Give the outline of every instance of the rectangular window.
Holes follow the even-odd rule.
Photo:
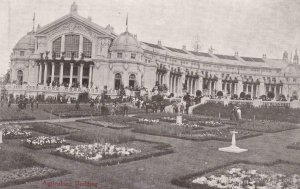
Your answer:
[[[131,59],[135,59],[136,58],[136,54],[135,53],[131,53]]]
[[[20,51],[20,56],[24,56],[25,54],[25,52],[24,51]]]
[[[117,58],[122,58],[122,53],[117,53]]]
[[[54,53],[56,58],[60,57],[61,51],[61,37],[57,38],[57,39],[53,41],[52,48],[52,53]]]
[[[85,58],[91,58],[92,50],[92,42],[85,38],[83,38],[83,51]]]
[[[78,35],[66,35],[65,38],[65,45],[66,57],[70,58],[72,54],[73,52],[74,54],[74,58],[78,58],[79,56],[79,44],[80,36]]]

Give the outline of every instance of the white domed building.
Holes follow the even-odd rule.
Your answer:
[[[120,88],[135,90],[145,89],[150,91],[157,85],[162,86],[176,96],[181,96],[188,92],[194,96],[197,90],[201,90],[204,95],[214,96],[218,91],[222,91],[225,96],[230,96],[244,92],[254,98],[264,95],[271,91],[275,94],[277,100],[282,94],[287,97],[298,96],[300,91],[300,78],[299,59],[296,51],[292,62],[290,61],[288,53],[284,53],[282,59],[270,59],[264,54],[262,58],[242,56],[237,52],[232,55],[215,54],[212,50],[205,52],[199,52],[188,50],[185,46],[178,48],[163,46],[160,40],[157,44],[139,41],[136,35],[131,34],[128,29],[119,35],[115,33],[112,26],[103,27],[94,23],[91,18],[84,18],[78,14],[77,6],[74,2],[71,7],[70,13],[42,27],[38,27],[37,31],[30,32],[19,40],[14,48],[11,57],[11,85],[6,86],[9,92],[15,95],[25,94],[29,96],[35,96],[41,93],[54,96],[58,94],[63,94],[76,98],[80,92],[87,91],[93,97],[99,96],[106,89],[110,95],[117,95]]]

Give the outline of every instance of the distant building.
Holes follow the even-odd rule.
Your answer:
[[[164,46],[161,41],[156,44],[139,41],[136,35],[131,34],[127,28],[124,33],[116,34],[112,26],[101,27],[93,22],[91,18],[85,18],[80,16],[77,11],[77,6],[74,2],[71,7],[70,13],[43,27],[38,26],[37,30],[28,33],[20,39],[13,49],[11,57],[11,80],[13,84],[7,87],[9,92],[15,95],[24,94],[34,96],[38,94],[52,95],[63,94],[74,97],[83,91],[87,91],[93,96],[98,96],[105,88],[110,95],[115,95],[122,85],[127,89],[137,89],[141,88],[151,91],[155,85],[163,85],[176,96],[182,96],[186,91],[195,96],[196,90],[201,90],[204,95],[215,95],[218,91],[222,91],[224,95],[230,96],[244,92],[252,97],[257,97],[265,94],[269,91],[274,92],[277,98],[282,94],[288,97],[298,97],[300,90],[300,69],[297,51],[291,59],[286,51],[281,59],[270,59],[264,54],[262,58],[240,56],[236,51],[234,56],[230,55],[215,54],[211,47],[208,53],[191,51],[187,50],[184,45],[182,49]]]

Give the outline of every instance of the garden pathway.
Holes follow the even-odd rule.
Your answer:
[[[157,157],[106,167],[99,167],[88,164],[70,160],[52,155],[45,151],[40,151],[37,153],[33,150],[28,149],[19,145],[15,145],[15,141],[9,141],[4,144],[3,148],[11,150],[15,150],[27,153],[32,154],[38,162],[42,163],[49,166],[68,170],[72,173],[64,176],[47,179],[45,181],[53,181],[57,182],[62,181],[88,181],[98,183],[98,189],[148,189],[152,188],[163,189],[177,189],[181,188],[170,184],[172,178],[189,174],[194,173],[225,164],[237,160],[248,160],[252,162],[271,162],[280,159],[300,163],[300,155],[299,151],[286,149],[287,145],[300,139],[300,129],[296,129],[277,133],[267,134],[260,136],[237,141],[238,146],[249,149],[249,151],[241,154],[234,154],[217,151],[218,148],[229,146],[230,142],[211,141],[199,142],[135,133],[136,138],[141,139],[167,143],[173,146],[175,153]],[[72,122],[69,120],[64,125],[76,128],[83,128],[88,131],[95,131],[100,129],[111,131],[115,133],[131,133],[131,130],[115,130],[77,122]],[[20,185],[8,187],[10,189],[20,189],[51,188],[44,185],[42,180]],[[70,189],[67,187],[59,187],[63,189]],[[85,189],[94,187],[80,187]]]

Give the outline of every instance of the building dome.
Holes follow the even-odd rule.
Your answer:
[[[33,33],[34,32],[28,32],[27,35],[23,36],[17,43],[13,49],[14,50],[34,50],[35,48],[35,39]]]
[[[138,41],[132,34],[127,31],[118,36],[113,42],[111,47],[110,48],[111,51],[121,51],[138,52],[142,52],[142,49],[139,42]]]

